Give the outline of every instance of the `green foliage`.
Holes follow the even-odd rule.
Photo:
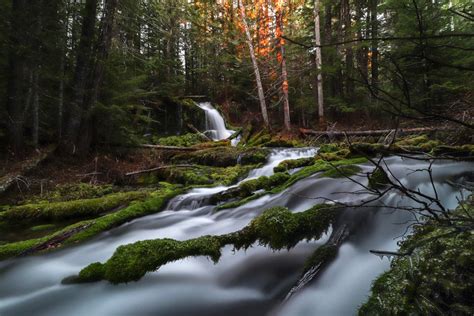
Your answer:
[[[402,244],[401,253],[418,244],[419,246],[411,256],[398,257],[392,261],[391,269],[379,277],[373,284],[371,298],[359,309],[359,315],[472,315],[474,311],[472,300],[474,289],[474,236],[472,231],[456,231],[449,227],[444,227],[431,221],[420,228]],[[459,208],[454,212],[465,215],[466,210],[473,216],[473,205],[465,205],[463,209]]]

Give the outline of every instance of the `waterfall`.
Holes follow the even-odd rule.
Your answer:
[[[197,188],[173,199],[164,211],[138,219],[104,233],[85,243],[47,254],[13,259],[0,263],[0,315],[71,316],[96,315],[237,316],[244,315],[252,316],[275,315],[281,316],[328,315],[353,315],[366,298],[373,278],[389,269],[389,263],[369,253],[369,249],[397,250],[397,242],[408,227],[407,221],[412,215],[405,211],[389,212],[381,208],[352,210],[343,220],[354,223],[359,228],[352,238],[343,244],[336,259],[320,277],[281,306],[281,302],[300,275],[306,258],[327,240],[327,235],[320,240],[303,241],[291,250],[274,251],[257,244],[245,251],[233,251],[231,246],[223,248],[221,260],[216,264],[204,257],[188,258],[167,264],[154,273],[149,273],[138,282],[115,286],[105,282],[77,285],[61,285],[61,279],[74,274],[90,263],[108,259],[119,246],[141,240],[164,238],[185,240],[205,235],[218,235],[238,231],[266,209],[275,206],[286,206],[295,212],[304,211],[318,202],[314,197],[329,198],[343,202],[357,202],[361,195],[346,193],[360,190],[359,186],[348,180],[327,178],[315,174],[296,183],[281,193],[263,196],[239,207],[216,212],[216,206],[208,204],[205,198],[230,187]],[[446,207],[453,208],[457,205],[458,190],[446,183],[447,179],[458,177],[473,167],[473,163],[436,161],[433,165],[433,179],[437,185],[439,195]],[[417,188],[424,192],[433,193],[428,173],[413,173],[412,170],[426,169],[430,162],[390,157],[385,161],[396,176],[412,189]],[[301,149],[273,149],[267,164],[249,174],[248,178],[273,174],[273,167],[283,160],[314,156],[315,148]],[[385,205],[397,205],[408,202],[394,192],[386,197]],[[361,166],[363,173],[370,172],[374,167],[367,164]]]
[[[205,111],[206,119],[206,132],[205,132],[208,136],[214,140],[221,140],[229,138],[233,133],[234,131],[226,129],[224,118],[222,116],[211,104],[210,102],[201,102],[196,105]]]

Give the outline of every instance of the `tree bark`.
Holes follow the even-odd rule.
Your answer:
[[[268,116],[266,103],[259,68],[254,49],[252,42],[252,39],[249,28],[246,19],[245,7],[242,3],[240,10],[242,21],[247,39],[247,44],[249,48],[250,55],[255,74],[258,93],[260,104],[261,112],[265,126],[269,127],[269,120]]]
[[[300,128],[300,132],[305,135],[322,136],[341,137],[346,135],[349,136],[380,136],[385,135],[391,132],[396,131],[395,129],[373,130],[359,131],[318,131]],[[400,129],[396,132],[401,135],[403,134],[416,133],[427,132],[441,130],[447,130],[442,128],[426,127],[422,128],[416,128]]]
[[[25,117],[23,101],[25,76],[24,75],[26,63],[25,62],[24,49],[18,49],[23,45],[25,34],[24,30],[27,24],[25,13],[27,10],[27,1],[23,0],[12,0],[10,23],[10,29],[7,78],[7,94],[6,107],[8,118],[8,135],[10,144],[15,153],[19,153],[23,150],[24,140],[23,130]]]
[[[40,108],[39,99],[39,70],[38,67],[35,71],[33,81],[33,93],[32,114],[33,118],[32,131],[32,139],[35,149],[37,149],[39,145],[39,106]]]
[[[370,0],[371,32],[371,36],[373,39],[371,43],[371,81],[372,89],[376,95],[378,94],[379,72],[378,58],[379,53],[378,48],[378,16],[377,18],[378,12],[378,0]]]
[[[322,65],[322,50],[320,46],[321,44],[320,16],[320,0],[314,0],[314,26],[315,46],[316,44],[315,53],[315,62],[317,74],[316,77],[317,99],[317,103],[319,123],[321,126],[324,125],[325,118],[324,117],[324,103],[323,88]]]
[[[90,65],[92,62],[92,49],[95,30],[98,0],[87,0],[84,11],[84,15],[82,24],[81,37],[79,42],[75,72],[72,85],[73,89],[73,97],[71,102],[69,105],[69,118],[67,124],[67,128],[63,142],[64,151],[71,153],[76,153],[78,139],[81,128],[81,124],[84,112],[83,107],[85,99],[86,89]]]
[[[113,29],[118,0],[105,0],[104,14],[101,23],[101,32],[98,41],[95,54],[95,62],[91,73],[90,84],[87,89],[90,93],[86,93],[84,102],[82,108],[83,114],[83,118],[81,122],[81,138],[78,144],[79,153],[84,153],[88,151],[92,140],[92,136],[93,126],[91,116],[91,111],[97,102],[99,94],[100,87],[102,83],[105,71],[105,66],[109,53],[113,35]]]
[[[287,72],[285,50],[285,40],[281,37],[283,36],[284,22],[284,10],[281,4],[278,1],[276,11],[276,27],[277,25],[276,33],[278,40],[280,51],[278,55],[278,58],[281,65],[282,81],[282,93],[283,101],[284,123],[285,129],[290,132],[291,126],[290,109],[288,92],[289,90],[288,76]]]

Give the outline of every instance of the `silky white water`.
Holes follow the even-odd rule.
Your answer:
[[[105,282],[79,285],[61,285],[61,279],[78,273],[82,268],[95,261],[106,261],[118,246],[141,240],[167,237],[182,240],[209,234],[222,234],[239,230],[264,210],[273,206],[287,206],[294,212],[304,211],[324,198],[353,203],[365,197],[348,193],[359,190],[358,185],[345,179],[322,178],[317,174],[297,182],[282,193],[262,197],[238,208],[214,212],[216,206],[208,205],[206,198],[228,187],[195,189],[172,200],[165,211],[133,221],[103,234],[81,245],[45,255],[28,257],[0,262],[0,315],[89,315],[158,315],[162,316],[215,315],[286,315],[290,316],[317,315],[354,315],[359,305],[365,301],[374,278],[390,267],[387,258],[383,261],[368,252],[372,249],[397,250],[396,242],[405,230],[410,214],[404,211],[390,212],[381,208],[349,210],[343,220],[354,226],[354,234],[342,246],[336,259],[320,277],[282,305],[282,300],[300,275],[305,259],[319,246],[327,240],[327,235],[318,241],[302,242],[290,251],[272,251],[256,244],[247,251],[234,251],[227,246],[219,263],[215,264],[203,257],[185,259],[165,265],[156,272],[148,274],[138,282],[114,286]],[[433,176],[441,199],[447,207],[455,208],[459,190],[445,182],[473,169],[473,163],[449,162],[438,162],[433,165]],[[388,166],[401,181],[411,188],[417,188],[428,193],[432,192],[428,174],[411,170],[427,168],[428,162],[393,157],[386,160]],[[313,156],[317,149],[274,149],[266,165],[250,173],[248,178],[271,174],[273,167],[285,159]],[[393,192],[384,202],[391,205],[411,203]],[[368,173],[373,167],[364,164],[363,171]]]
[[[224,119],[220,113],[212,106],[210,102],[201,102],[196,105],[205,111],[206,119],[206,133],[211,139],[216,140],[221,140],[229,138],[235,132],[227,129],[225,123]]]

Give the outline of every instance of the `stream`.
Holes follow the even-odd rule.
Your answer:
[[[77,273],[90,263],[108,259],[118,246],[145,239],[166,238],[184,240],[204,235],[225,234],[241,229],[260,213],[273,206],[287,206],[294,212],[301,212],[320,202],[316,198],[321,197],[351,203],[361,200],[365,196],[348,193],[360,190],[360,186],[346,179],[322,178],[319,173],[298,182],[279,194],[267,195],[236,208],[215,212],[215,205],[207,205],[208,196],[230,188],[224,186],[194,189],[171,200],[165,211],[138,219],[104,233],[83,244],[43,255],[21,258],[0,262],[0,315],[91,315],[110,315],[211,316],[215,315],[242,316],[280,315],[285,316],[324,315],[353,315],[369,294],[371,282],[380,274],[389,268],[389,262],[369,253],[370,249],[397,250],[397,243],[406,230],[411,215],[405,211],[389,211],[383,208],[351,209],[343,219],[356,228],[347,242],[343,243],[336,258],[320,277],[283,304],[283,299],[300,276],[305,259],[329,238],[327,234],[321,240],[303,241],[291,250],[273,251],[257,244],[245,251],[233,251],[232,247],[224,248],[221,260],[216,264],[206,257],[189,258],[168,264],[137,282],[113,286],[106,282],[77,285],[61,285],[61,279]],[[440,161],[433,164],[433,177],[440,197],[446,207],[455,208],[460,190],[446,183],[473,169],[473,163]],[[429,193],[433,191],[428,173],[412,171],[428,167],[428,162],[391,156],[386,161],[391,171],[407,186]],[[273,174],[273,167],[284,160],[315,156],[317,148],[299,148],[295,149],[272,149],[266,165],[250,172],[247,179]],[[393,191],[383,201],[388,205],[409,205],[410,202]],[[374,168],[368,164],[361,166],[365,173]],[[368,182],[361,177],[360,182]]]

